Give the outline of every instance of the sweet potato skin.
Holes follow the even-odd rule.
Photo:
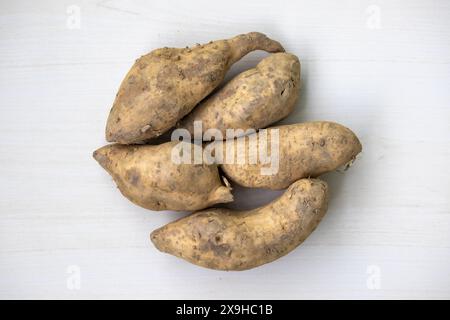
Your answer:
[[[221,167],[226,176],[238,184],[246,187],[274,189],[283,189],[298,179],[310,177],[317,177],[324,173],[332,171],[352,161],[362,150],[361,143],[355,134],[349,129],[337,123],[322,121],[318,121],[267,128],[269,151],[271,144],[271,130],[278,129],[279,139],[279,168],[275,174],[263,175],[260,168],[268,166],[258,161],[253,164],[249,163],[248,158],[249,149],[245,149],[245,154],[239,155],[246,158],[243,164],[236,163],[223,163]],[[236,139],[234,147],[245,139],[245,147],[249,146],[248,140],[249,136]]]
[[[219,129],[224,140],[226,136],[226,129],[260,129],[282,119],[292,112],[298,99],[300,88],[300,61],[295,55],[287,53],[275,53],[262,60],[257,66],[238,75],[217,92],[203,101],[186,117],[182,121],[179,127],[187,129],[194,136],[194,121],[201,121],[203,132],[209,129]],[[209,137],[204,137],[203,141],[210,141]]]
[[[99,163],[113,178],[122,194],[132,202],[142,207],[155,211],[164,210],[185,211],[198,210],[222,202],[231,202],[233,198],[229,187],[223,185],[216,165],[177,164],[172,161],[171,155],[172,149],[180,142],[176,141],[157,145],[124,145],[114,144],[105,146],[95,151],[93,156]]]
[[[108,119],[106,129],[106,141],[129,144],[143,141],[161,135],[172,127],[183,117],[193,109],[195,105],[208,95],[215,88],[220,84],[231,65],[249,52],[258,49],[274,52],[285,51],[279,43],[268,38],[261,33],[253,32],[225,40],[221,40],[190,48],[165,48],[157,49],[137,59],[121,84]]]
[[[237,211],[213,208],[197,212],[191,215],[168,224],[152,232],[150,236],[152,242],[159,250],[176,256],[203,267],[220,270],[244,270],[253,268],[275,260],[290,252],[305,240],[315,229],[327,211],[328,192],[326,183],[316,179],[302,179],[292,184],[281,197],[265,206],[249,211]]]

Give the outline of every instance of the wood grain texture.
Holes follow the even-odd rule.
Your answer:
[[[247,2],[230,0],[220,4],[209,1],[43,1],[21,1],[0,2],[0,91],[2,99],[0,113],[0,298],[267,298],[450,298],[450,3],[446,1],[267,1]],[[119,194],[111,179],[91,157],[92,151],[105,143],[103,135],[106,118],[121,80],[135,59],[154,48],[165,46],[184,46],[232,36],[247,31],[261,31],[278,40],[301,59],[303,90],[295,112],[284,123],[318,120],[337,121],[353,129],[363,142],[363,154],[347,173],[329,173],[324,178],[330,185],[331,198],[328,214],[310,238],[294,252],[271,264],[242,273],[205,270],[159,252],[149,242],[149,232],[182,215],[168,212],[150,212],[133,205]],[[281,193],[235,188],[236,202],[229,207],[251,208],[268,202]],[[234,66],[226,79],[254,65],[266,54],[256,51]],[[80,8],[80,29],[72,29],[67,11],[72,4]],[[71,266],[80,271],[80,289],[66,286],[73,276]]]

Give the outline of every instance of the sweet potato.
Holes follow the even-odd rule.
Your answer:
[[[157,49],[138,59],[126,76],[119,89],[108,119],[106,129],[106,141],[127,144],[140,142],[160,135],[172,127],[214,89],[220,84],[231,65],[248,53],[255,50],[264,50],[270,52],[277,52],[284,51],[283,47],[277,42],[260,33],[253,32],[225,40],[221,40],[190,48],[165,48]]]
[[[288,53],[277,53],[269,56],[261,61],[257,66],[238,75],[217,92],[202,102],[180,123],[179,127],[189,130],[190,134],[194,136],[194,121],[201,121],[202,134],[209,129],[215,129],[219,130],[223,139],[227,138],[226,129],[242,129],[242,130],[263,128],[287,116],[293,109],[298,98],[300,87],[300,62],[296,56]],[[211,137],[205,136],[202,140],[209,141]]]
[[[234,153],[238,157],[233,161],[225,161],[221,166],[226,176],[240,185],[247,187],[275,189],[281,189],[285,188],[298,179],[310,177],[316,177],[322,174],[336,169],[352,161],[361,150],[362,146],[356,135],[349,129],[337,123],[319,121],[267,128],[267,149],[270,156],[266,163],[259,157],[252,163],[249,157],[250,152],[255,150],[250,149],[250,139],[255,139],[259,150],[261,143],[261,136],[255,134],[233,140]],[[276,150],[279,158],[270,159]],[[278,142],[278,149],[276,146],[271,150],[273,141]],[[278,132],[278,139],[272,140],[272,136]],[[243,146],[243,153],[238,150],[239,145]],[[271,165],[271,172],[263,171]]]
[[[327,183],[314,179],[302,179],[291,185],[280,198],[265,206],[250,211],[237,211],[216,208],[203,210],[168,224],[152,232],[150,236],[152,242],[159,250],[179,257],[199,266],[221,270],[244,270],[256,267],[280,258],[301,244],[315,229],[327,210]]]
[[[142,207],[153,210],[164,210],[189,211],[202,209],[218,203],[229,202],[233,200],[229,187],[223,185],[216,165],[182,163],[178,164],[173,161],[172,153],[181,142],[176,141],[157,145],[124,145],[114,144],[103,147],[95,151],[93,156],[99,163],[114,179],[121,193],[134,203]],[[187,150],[193,150],[190,144]]]

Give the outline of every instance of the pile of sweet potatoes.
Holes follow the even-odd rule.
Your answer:
[[[138,59],[124,79],[117,94],[106,125],[106,140],[114,143],[96,150],[93,156],[113,178],[122,194],[135,204],[151,210],[197,211],[186,217],[168,224],[152,232],[150,236],[152,242],[161,251],[169,253],[201,266],[222,270],[245,270],[273,261],[288,253],[305,240],[317,226],[327,210],[328,188],[326,183],[315,177],[351,163],[363,147],[352,131],[337,123],[322,121],[272,127],[267,127],[288,116],[296,105],[301,87],[300,62],[296,56],[285,52],[281,44],[260,33],[253,32],[193,47],[157,49]],[[230,184],[227,179],[242,186],[253,188],[286,189],[283,195],[262,207],[246,211],[239,211],[211,206],[233,201]],[[271,53],[254,68],[243,72],[217,90],[230,66],[253,50],[263,50]],[[172,141],[157,144],[154,139],[172,130]]]

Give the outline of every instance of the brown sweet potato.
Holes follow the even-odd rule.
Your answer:
[[[103,147],[95,151],[93,156],[99,163],[114,179],[121,193],[134,203],[142,207],[153,210],[164,210],[189,211],[202,209],[218,203],[229,202],[234,200],[229,187],[223,185],[216,165],[196,164],[183,163],[179,164],[173,161],[172,152],[180,142],[175,141],[157,145],[124,145],[114,144]],[[187,150],[192,150],[190,143]]]
[[[225,40],[221,40],[190,48],[165,48],[157,49],[138,59],[126,76],[119,89],[108,119],[106,129],[106,141],[127,144],[143,141],[160,135],[172,127],[214,89],[220,84],[231,65],[248,53],[255,50],[264,50],[270,52],[277,52],[284,51],[283,47],[277,42],[260,33],[253,32]]]
[[[261,61],[257,66],[238,75],[217,92],[200,103],[187,117],[183,119],[179,127],[188,129],[191,135],[194,135],[194,121],[201,121],[203,133],[211,129],[219,129],[222,139],[227,138],[226,129],[239,129],[246,130],[263,128],[287,116],[293,110],[299,94],[300,86],[300,62],[295,55],[287,53],[277,53],[269,56]],[[210,141],[212,137],[204,136],[203,141]],[[237,132],[237,136],[242,135]],[[214,140],[218,140],[217,135]]]
[[[267,144],[270,155],[269,159],[273,155],[272,151],[278,150],[278,160],[275,158],[265,164],[259,157],[252,163],[249,157],[251,150],[249,140],[256,138],[256,144],[261,145],[261,137],[256,134],[239,138],[234,140],[234,152],[237,156],[235,160],[230,163],[226,162],[221,166],[226,176],[240,185],[247,187],[277,189],[285,188],[298,179],[310,177],[316,177],[322,174],[336,169],[352,161],[362,149],[361,144],[356,135],[349,129],[339,124],[331,122],[318,121],[267,128]],[[273,130],[278,130],[278,147],[271,150]],[[268,168],[270,165],[273,172],[269,173],[265,172],[263,168]],[[243,146],[243,153],[238,150],[239,144]]]
[[[290,252],[305,240],[315,229],[327,211],[327,183],[314,179],[303,179],[292,184],[280,198],[265,206],[250,211],[235,211],[227,209],[207,209],[178,220],[152,232],[150,238],[154,245],[161,251],[177,256],[197,265],[218,270],[244,270],[256,267],[275,260]]]

